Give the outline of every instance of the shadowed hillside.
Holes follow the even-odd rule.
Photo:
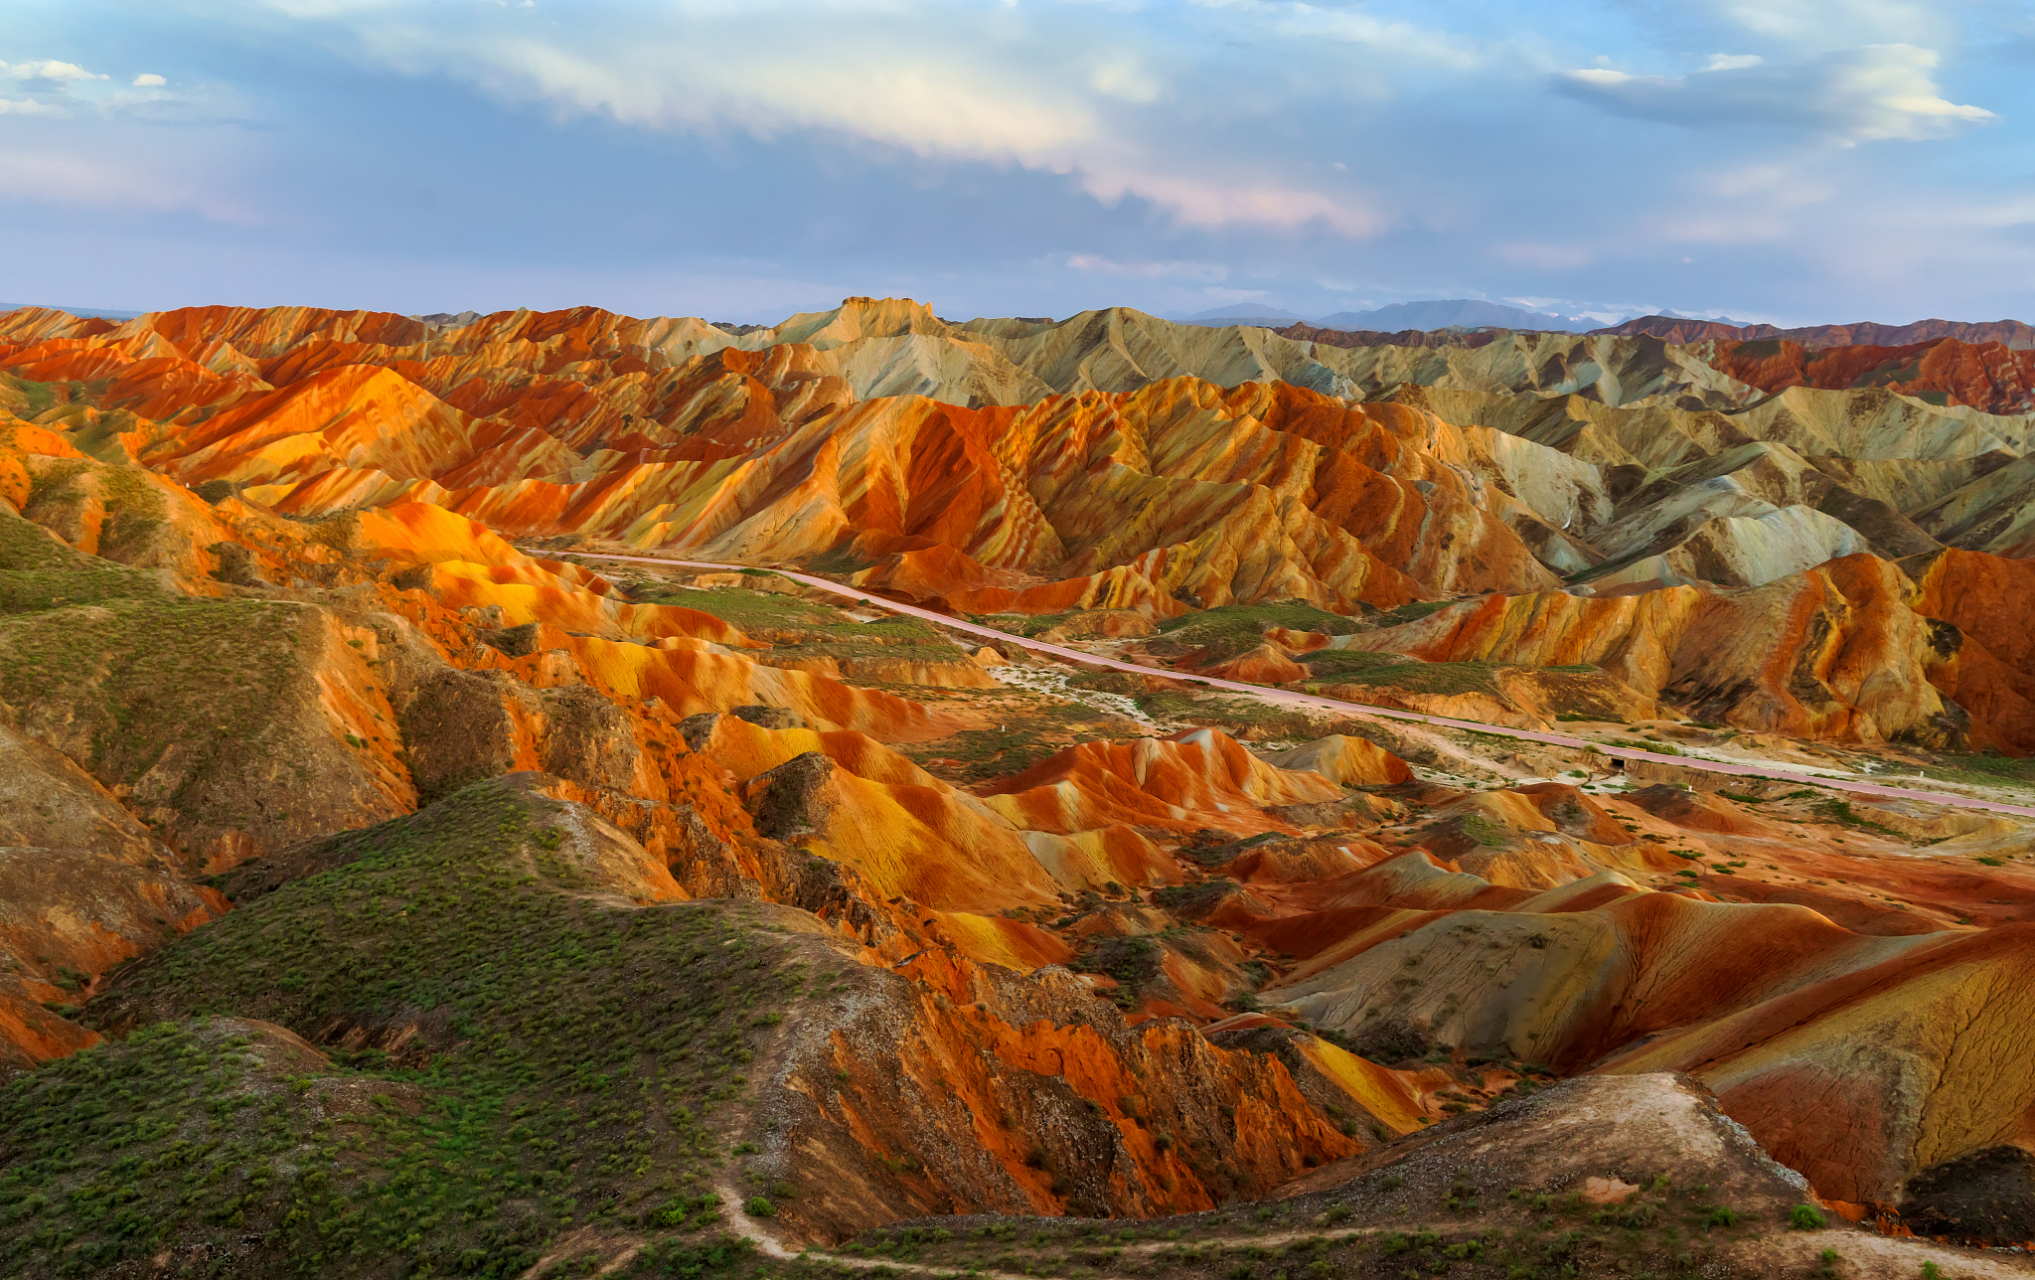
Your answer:
[[[950,323],[905,300],[859,300],[760,330],[587,311],[444,317],[202,307],[119,322],[26,310],[0,316],[0,1226],[7,1275],[223,1276],[1032,1274],[1479,1276],[2006,1274],[1991,1247],[2035,1238],[2035,1070],[2023,1051],[2035,918],[2035,644],[2028,635],[2027,418],[1812,367],[1887,369],[1862,347],[1748,368],[1746,347],[1620,335],[1510,334],[1333,345],[1256,328],[1175,326],[1134,312]],[[1864,796],[1823,784],[1891,780],[1911,793]]]

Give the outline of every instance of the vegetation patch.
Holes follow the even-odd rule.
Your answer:
[[[970,620],[1011,634],[1031,638],[1067,622],[1083,610],[1067,610],[1051,614],[1004,614],[976,616]]]
[[[1453,695],[1480,693],[1498,697],[1502,696],[1496,680],[1497,673],[1504,669],[1504,665],[1482,662],[1430,663],[1401,659],[1394,664],[1371,666],[1337,674],[1334,679],[1343,686],[1386,687],[1418,694]]]
[[[1055,705],[1045,718],[1029,708],[1013,713],[1013,722],[991,728],[966,730],[936,741],[896,744],[891,748],[946,782],[964,786],[1018,774],[1065,748],[1070,737],[1068,720],[1084,719],[1090,714],[1086,708]]]
[[[300,674],[304,605],[256,600],[195,600],[166,595],[152,600],[109,596],[91,607],[54,607],[0,618],[0,699],[22,708],[49,699],[70,710],[73,728],[91,736],[90,767],[100,779],[130,784],[156,765],[173,745],[182,744],[202,757],[185,775],[188,790],[231,754],[244,752],[285,703],[285,691]]]
[[[1431,601],[1417,601],[1403,604],[1381,614],[1372,621],[1372,625],[1380,629],[1396,627],[1424,619],[1459,602],[1444,600]]]
[[[1179,917],[1193,919],[1206,913],[1240,887],[1234,880],[1225,877],[1208,880],[1197,884],[1164,886],[1152,892],[1152,902]]]
[[[1854,829],[1869,831],[1897,839],[1906,839],[1901,833],[1890,827],[1860,815],[1846,801],[1832,799],[1822,801],[1815,806],[1815,812],[1826,820]]]
[[[1160,944],[1147,936],[1095,938],[1089,941],[1069,966],[1073,971],[1106,974],[1119,984],[1110,995],[1120,1007],[1128,1008],[1135,1005],[1139,990],[1159,977],[1162,970],[1163,952]]]
[[[1342,636],[1367,629],[1359,619],[1329,612],[1302,601],[1286,601],[1274,603],[1222,606],[1177,617],[1160,624],[1160,636],[1146,644],[1148,650],[1162,657],[1175,657],[1201,651],[1207,660],[1220,661],[1243,654],[1263,643],[1263,633],[1273,627]]]
[[[32,420],[56,405],[68,399],[68,384],[33,381],[10,374],[0,373],[0,406],[26,420]]]
[[[58,541],[45,530],[0,504],[0,616],[29,613],[73,605],[98,603],[120,599],[167,599],[171,596],[153,575],[96,556],[86,555]]]
[[[1403,655],[1360,650],[1324,649],[1296,656],[1296,661],[1308,669],[1312,678],[1319,680],[1340,680],[1382,668],[1406,665],[1408,661]]]
[[[1678,746],[1660,741],[1611,738],[1606,740],[1606,745],[1670,756],[1680,756],[1684,754]]]
[[[1166,1280],[1417,1280],[1437,1276],[1508,1280],[1571,1280],[1583,1276],[1693,1277],[1741,1273],[1735,1246],[1773,1234],[1779,1224],[1710,1200],[1708,1187],[1675,1188],[1665,1177],[1648,1179],[1642,1191],[1619,1205],[1594,1206],[1577,1194],[1480,1186],[1475,1169],[1465,1168],[1423,1204],[1399,1173],[1369,1176],[1326,1194],[1143,1222],[984,1217],[919,1220],[869,1232],[834,1251],[861,1264],[854,1275],[998,1273],[1042,1277],[1138,1276]]]
[[[261,1274],[321,1276],[520,1275],[560,1233],[580,1228],[652,1242],[633,1265],[637,1273],[694,1275],[745,1259],[744,1246],[698,1238],[719,1231],[722,1214],[703,1173],[718,1160],[724,1104],[743,1096],[760,1012],[780,1013],[802,984],[780,943],[735,922],[721,905],[622,906],[573,892],[581,876],[559,853],[558,805],[484,782],[418,814],[331,839],[317,861],[330,868],[251,902],[125,971],[85,1017],[109,1032],[140,1023],[135,1034],[49,1065],[0,1090],[0,1269],[11,1275],[98,1275],[119,1262],[170,1253],[177,1273],[206,1274],[257,1238]],[[261,1018],[330,1044],[368,1045],[337,1060],[267,1070],[245,1035],[221,1034],[215,1015]]]
[[[863,627],[832,606],[783,594],[751,591],[731,587],[663,591],[654,589],[632,594],[638,602],[688,608],[723,619],[747,633],[818,630],[822,632]]]
[[[1927,767],[1923,770],[1929,778],[1968,785],[1993,786],[2035,787],[2035,757],[2013,758],[1991,753],[1973,754],[1941,757],[1939,763]]]

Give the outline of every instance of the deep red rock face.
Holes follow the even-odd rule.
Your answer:
[[[1710,362],[1733,378],[1772,393],[1797,385],[1829,390],[1882,387],[1910,395],[1935,395],[1954,403],[2001,415],[2023,414],[2035,409],[2035,349],[2014,349],[1999,341],[1970,342],[1944,337],[1897,346],[1870,345],[1809,347],[1788,339],[1715,340]]]
[[[1716,341],[1786,340],[1810,350],[1858,346],[1896,347],[1927,343],[1946,338],[1973,345],[1996,343],[2021,351],[2035,346],[2035,326],[2012,320],[1973,323],[1927,320],[1900,326],[1870,323],[1823,325],[1784,329],[1769,325],[1734,326],[1717,322],[1662,316],[1639,317],[1597,332],[1618,335],[1647,335],[1680,345]]]

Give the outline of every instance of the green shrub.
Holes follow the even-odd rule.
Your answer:
[[[1799,1204],[1791,1209],[1789,1217],[1790,1228],[1797,1230],[1817,1230],[1826,1227],[1826,1219],[1822,1212],[1813,1206],[1806,1204]]]
[[[767,1218],[775,1215],[776,1210],[772,1201],[762,1196],[754,1196],[746,1203],[745,1210],[750,1216]]]

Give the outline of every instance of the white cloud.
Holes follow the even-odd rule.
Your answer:
[[[1397,63],[1407,61],[1460,70],[1471,69],[1487,59],[1477,42],[1453,34],[1404,22],[1383,21],[1356,11],[1320,8],[1303,3],[1278,6],[1288,11],[1279,26],[1283,35],[1361,46]]]
[[[1104,275],[1150,279],[1192,279],[1219,281],[1227,278],[1229,271],[1226,265],[1184,260],[1174,260],[1143,262],[1119,262],[1101,255],[1075,254],[1066,259],[1066,266],[1072,270]]]
[[[1711,68],[1690,77],[1643,76],[1596,68],[1571,71],[1557,78],[1557,87],[1569,95],[1618,114],[1699,128],[1756,126],[1819,134],[1846,144],[1887,139],[1918,140],[1948,136],[1963,127],[1997,118],[1980,106],[1959,104],[1942,97],[1931,75],[1941,60],[1936,52],[1903,43],[1863,47],[1793,64]]]
[[[59,109],[50,105],[30,99],[12,100],[0,98],[0,115],[14,114],[25,115],[50,114],[61,114]]]
[[[434,7],[408,8],[382,0],[257,0],[268,12],[313,25],[310,32],[371,62],[414,75],[450,75],[505,103],[541,103],[562,116],[599,115],[636,128],[772,138],[796,132],[836,133],[940,160],[984,161],[1073,176],[1078,188],[1108,205],[1129,197],[1148,201],[1188,227],[1321,227],[1351,238],[1376,234],[1385,221],[1353,197],[1312,188],[1294,166],[1269,165],[1275,176],[1248,176],[1266,168],[1259,139],[1214,140],[1210,128],[1225,117],[1262,115],[1267,105],[1202,95],[1189,108],[1196,124],[1162,103],[1174,74],[1204,55],[1178,45],[1169,34],[1103,6],[1019,7],[989,12],[893,0],[839,0],[820,6],[781,0],[669,0],[656,10],[590,4],[586,18],[567,24],[511,8],[464,12],[456,22]],[[1382,23],[1298,4],[1249,0],[1221,13],[1253,34],[1280,33],[1319,60],[1319,40],[1368,45],[1382,62],[1410,57],[1460,67],[1466,55],[1452,39],[1403,23]]]
[[[160,87],[167,84],[166,78],[160,75],[152,73],[143,73],[133,77],[132,87]]]
[[[1204,163],[1199,173],[1128,169],[1105,163],[1085,169],[1081,187],[1106,204],[1114,204],[1128,194],[1148,201],[1170,212],[1185,225],[1212,229],[1239,223],[1293,231],[1314,222],[1352,239],[1374,236],[1384,229],[1388,220],[1360,203],[1269,180],[1238,179],[1215,171]]]
[[[1876,43],[1909,43],[1941,48],[1956,36],[1956,20],[1949,11],[1956,7],[1933,0],[1711,0],[1706,5],[1700,0],[1697,6],[1711,8],[1720,19],[1748,34],[1789,46],[1798,52],[1827,52]]]
[[[40,202],[128,210],[195,212],[211,220],[250,226],[256,219],[243,207],[220,194],[216,183],[197,173],[189,158],[154,153],[144,156],[99,155],[85,156],[68,152],[0,149],[0,200]]]
[[[1731,55],[1719,53],[1713,55],[1702,69],[1707,72],[1724,71],[1742,69],[1761,65],[1764,60],[1760,55],[1749,54],[1741,55]]]
[[[1136,57],[1121,57],[1098,65],[1089,76],[1089,84],[1097,93],[1126,102],[1145,104],[1156,100],[1164,89],[1158,78],[1150,73]]]
[[[1834,197],[1838,190],[1827,178],[1815,173],[1811,167],[1791,160],[1777,160],[1744,165],[1715,172],[1703,182],[1710,193],[1735,201],[1753,199],[1768,207],[1796,207],[1821,203]]]
[[[439,52],[502,97],[542,99],[567,112],[606,115],[622,123],[641,126],[706,128],[731,125],[767,136],[798,128],[833,128],[924,154],[978,158],[1023,157],[1080,140],[1093,132],[1093,113],[1078,101],[1041,93],[986,69],[926,56],[893,57],[878,75],[862,58],[822,41],[775,43],[769,57],[729,57],[712,43],[646,41],[636,47],[578,51],[549,40],[512,37]]]
[[[55,82],[103,80],[109,78],[103,74],[92,73],[74,63],[52,60],[43,60],[21,63],[8,63],[0,60],[0,76],[18,80],[29,80],[36,79]]]

